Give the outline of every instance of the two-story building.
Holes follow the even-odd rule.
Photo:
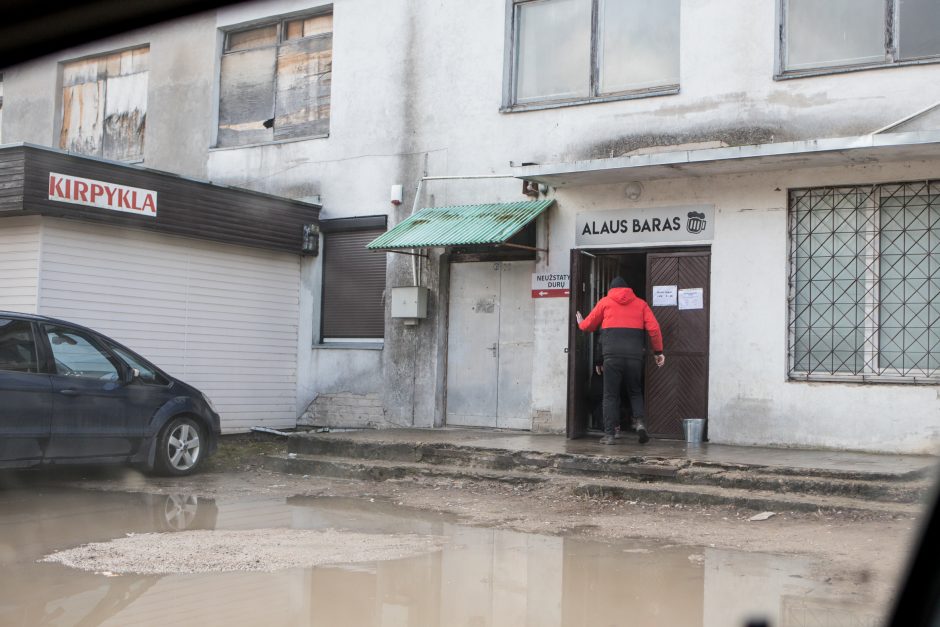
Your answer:
[[[591,430],[585,401],[594,343],[574,329],[575,310],[588,310],[618,273],[649,301],[665,330],[666,366],[646,371],[648,422],[654,436],[679,437],[681,418],[704,417],[711,442],[906,452],[936,451],[940,441],[940,207],[934,203],[940,172],[940,8],[927,1],[833,0],[827,3],[669,0],[489,0],[431,6],[400,0],[277,1],[236,6],[94,43],[4,71],[1,142],[26,142],[126,162],[321,206],[319,247],[298,259],[295,306],[274,306],[296,320],[296,354],[282,353],[297,378],[287,396],[300,423],[351,426],[471,426],[582,434]],[[85,318],[146,354],[152,346],[126,335],[103,313]],[[42,313],[77,314],[50,304]]]

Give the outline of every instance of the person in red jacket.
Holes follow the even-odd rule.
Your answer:
[[[608,294],[600,300],[585,319],[580,312],[575,312],[580,331],[592,332],[600,328],[603,359],[604,385],[603,407],[605,434],[599,441],[603,444],[615,444],[615,429],[620,421],[620,389],[624,382],[627,388],[633,415],[637,422],[638,439],[641,444],[646,443],[649,439],[644,420],[645,410],[642,386],[642,374],[645,350],[645,338],[648,333],[657,366],[661,367],[665,363],[662,336],[659,325],[648,304],[636,296],[623,278],[618,276],[611,281]]]

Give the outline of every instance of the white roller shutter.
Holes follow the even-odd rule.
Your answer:
[[[172,374],[204,391],[220,410],[224,431],[245,430],[253,426],[294,427],[296,418],[295,409],[300,275],[300,256],[116,228],[50,220],[43,226],[39,313],[81,323],[117,339]]]
[[[37,305],[40,240],[40,226],[39,218],[3,218],[0,222],[0,310],[35,313]]]

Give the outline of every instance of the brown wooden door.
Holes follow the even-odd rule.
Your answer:
[[[566,430],[567,438],[572,439],[583,437],[587,429],[587,418],[590,411],[587,395],[587,387],[589,383],[589,360],[584,357],[589,349],[589,335],[580,331],[576,323],[576,311],[586,315],[592,305],[589,301],[589,277],[594,257],[576,249],[572,249],[570,260],[570,296],[568,358],[568,400]]]
[[[650,253],[647,257],[647,293],[650,305],[662,329],[666,362],[662,368],[657,368],[650,357],[647,363],[645,398],[647,406],[647,428],[652,436],[664,438],[684,438],[682,420],[686,418],[707,418],[710,284],[710,251],[673,253]],[[654,306],[653,294],[655,286],[676,286],[679,298],[677,306]],[[703,289],[702,308],[682,309],[683,290]]]

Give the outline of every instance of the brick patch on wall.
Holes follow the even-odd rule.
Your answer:
[[[309,426],[347,428],[371,428],[387,426],[392,426],[385,420],[385,412],[381,401],[378,395],[370,394],[365,395],[341,392],[319,394],[307,408],[303,415],[298,420],[298,426]]]

